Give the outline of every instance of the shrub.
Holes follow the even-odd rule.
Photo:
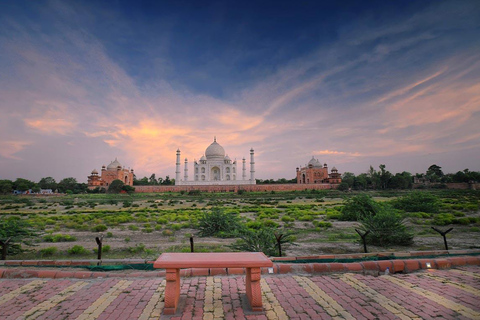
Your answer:
[[[77,245],[76,245],[71,248],[67,250],[68,253],[72,255],[80,255],[88,253],[88,249],[87,251],[83,246]]]
[[[352,197],[346,200],[344,206],[341,210],[341,214],[339,217],[340,220],[353,221],[358,221],[366,217],[374,216],[377,212],[381,210],[379,203],[375,202],[371,196],[364,194],[360,194],[360,195]]]
[[[72,242],[77,240],[76,237],[68,235],[58,234],[54,235],[47,235],[43,237],[43,240],[46,242]]]
[[[317,221],[317,220],[312,222],[315,227],[322,228],[328,228],[332,227],[332,223],[331,222],[321,221]]]
[[[199,230],[198,235],[202,237],[212,236],[216,236],[220,233],[226,236],[230,236],[234,234],[239,225],[239,219],[237,214],[225,213],[222,209],[218,208],[214,208],[211,212],[207,212],[203,214],[203,216],[199,218],[198,223],[198,228]]]
[[[408,194],[392,201],[391,203],[394,208],[403,210],[407,212],[420,212],[435,213],[439,212],[440,208],[440,202],[437,196],[430,193],[426,192],[415,191]]]
[[[108,228],[107,226],[103,224],[100,224],[95,226],[92,229],[93,232],[102,232],[107,230]]]
[[[281,221],[286,222],[294,222],[295,220],[295,218],[290,217],[286,215],[284,215],[281,219]]]
[[[42,249],[39,251],[41,256],[43,257],[47,256],[51,256],[55,254],[58,250],[56,247],[49,247]]]
[[[111,232],[107,232],[106,237],[108,238],[112,238],[113,237],[113,233]]]
[[[279,245],[281,246],[285,244],[289,245],[294,244],[295,238],[292,232],[284,230],[278,230],[264,227],[257,230],[247,229],[245,228],[238,232],[240,239],[233,243],[230,247],[235,250],[254,252],[262,252],[269,256],[279,256]]]
[[[409,231],[404,223],[404,218],[398,214],[387,209],[379,211],[374,215],[364,217],[361,221],[361,229],[365,232],[370,231],[367,237],[367,242],[374,245],[384,246],[395,245],[411,245],[413,242],[413,234]]]

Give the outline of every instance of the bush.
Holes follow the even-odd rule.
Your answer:
[[[39,251],[41,256],[43,257],[47,256],[51,256],[55,254],[58,250],[56,247],[49,247],[42,249]]]
[[[332,227],[332,223],[331,222],[321,221],[317,221],[317,220],[312,222],[314,226],[314,227],[321,228],[328,228]]]
[[[43,240],[46,242],[72,242],[77,240],[76,237],[68,235],[58,234],[54,235],[47,235],[43,237]]]
[[[294,244],[295,237],[291,231],[281,230],[264,227],[256,230],[243,228],[239,233],[240,239],[233,243],[230,247],[235,250],[253,252],[262,252],[269,256],[279,256],[279,244],[281,245],[288,244],[286,245]]]
[[[352,197],[346,200],[344,205],[341,210],[341,214],[339,217],[340,220],[351,221],[358,221],[366,217],[374,216],[377,212],[381,210],[379,204],[373,200],[371,196],[364,194],[360,194],[360,195]]]
[[[440,202],[438,199],[438,197],[430,193],[426,192],[415,191],[408,194],[392,201],[391,203],[394,208],[403,210],[407,212],[418,212],[435,213],[439,212],[440,208]]]
[[[79,255],[86,254],[89,252],[84,247],[79,245],[76,245],[71,248],[67,250],[68,253],[72,255]]]
[[[108,228],[107,226],[103,224],[100,224],[95,226],[92,229],[93,232],[102,232],[107,230]]]
[[[199,231],[198,234],[200,237],[215,236],[219,235],[221,232],[223,236],[233,236],[238,228],[239,224],[239,218],[237,214],[231,213],[225,213],[222,209],[218,208],[214,208],[211,212],[207,212],[203,214],[203,216],[199,218],[198,223],[198,227]]]
[[[379,211],[374,215],[364,217],[361,221],[361,229],[365,232],[370,231],[367,237],[367,243],[380,246],[399,245],[411,245],[413,242],[413,234],[409,231],[404,223],[404,218],[398,214],[387,209]]]

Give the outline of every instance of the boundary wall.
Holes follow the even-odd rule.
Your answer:
[[[247,192],[260,192],[283,191],[292,191],[315,190],[322,190],[337,189],[339,184],[256,184],[254,185],[195,185],[197,186],[189,185],[161,186],[142,186],[134,185],[135,192],[140,193],[156,193],[179,192],[183,191],[187,192],[195,190],[198,190],[202,192],[237,192],[240,190],[244,190]]]

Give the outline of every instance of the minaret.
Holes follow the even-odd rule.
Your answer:
[[[251,148],[250,153],[250,179],[252,184],[255,184],[255,167],[254,156],[254,152],[253,148]]]
[[[176,154],[176,171],[175,182],[176,184],[180,184],[180,151],[181,150],[177,149]]]
[[[188,160],[189,159],[185,158],[184,176],[184,181],[188,181]]]
[[[246,180],[246,160],[244,157],[242,160],[243,167],[242,168],[242,180]]]

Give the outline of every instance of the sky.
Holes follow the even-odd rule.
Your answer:
[[[133,168],[138,178],[155,173],[157,177],[175,176],[175,151],[180,148],[182,159],[198,160],[215,137],[232,159],[249,158],[250,147],[255,150],[256,179],[295,178],[295,167],[303,166],[313,157],[343,172],[363,173],[382,164],[391,172],[424,173],[430,165],[437,164],[447,173],[466,169],[480,172],[480,1],[405,1],[54,1],[0,1],[0,179],[24,178],[35,181],[48,176],[60,180],[69,176],[85,183],[90,172],[116,159],[127,168]]]

